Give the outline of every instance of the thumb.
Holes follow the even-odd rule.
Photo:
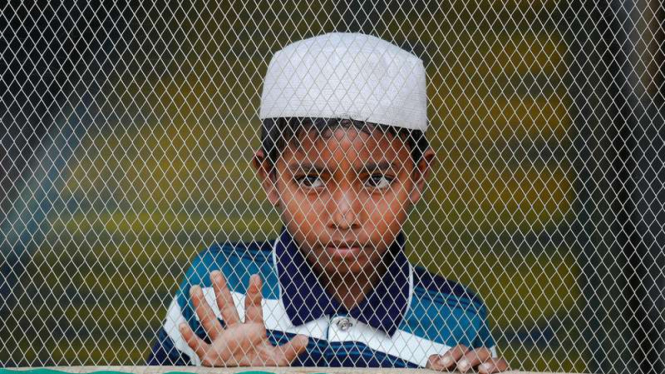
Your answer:
[[[277,351],[277,359],[278,365],[283,366],[290,365],[298,356],[300,354],[305,351],[309,342],[309,338],[304,335],[297,335],[290,341],[283,345],[276,347]]]

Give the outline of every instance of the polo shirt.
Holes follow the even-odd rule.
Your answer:
[[[262,302],[265,325],[270,342],[274,345],[284,344],[299,333],[310,337],[306,351],[293,362],[292,366],[349,367],[425,367],[430,355],[443,353],[459,343],[473,348],[488,347],[497,356],[487,320],[487,309],[479,298],[462,285],[433,274],[421,267],[410,265],[404,250],[405,240],[402,232],[385,253],[386,270],[374,288],[360,304],[349,311],[326,291],[288,231],[283,229],[277,240],[262,242],[217,244],[200,253],[193,262],[168,309],[164,324],[160,329],[148,360],[148,365],[200,365],[201,361],[187,344],[178,329],[180,323],[187,322],[198,336],[206,341],[210,341],[200,323],[188,293],[192,285],[201,285],[207,301],[223,325],[209,276],[211,271],[220,270],[225,276],[240,317],[244,319],[244,299],[250,275],[259,273],[263,281]]]

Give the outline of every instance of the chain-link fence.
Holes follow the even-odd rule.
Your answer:
[[[436,155],[423,195],[404,223],[405,252],[411,264],[472,289],[487,309],[486,320],[498,353],[516,370],[616,373],[665,373],[665,215],[664,80],[665,7],[660,1],[415,1],[219,2],[10,2],[0,6],[1,85],[0,264],[0,366],[89,365],[143,365],[148,360],[171,305],[198,254],[216,243],[259,243],[279,237],[283,215],[271,204],[250,161],[261,144],[259,110],[264,77],[273,54],[293,42],[334,31],[374,35],[422,58],[427,75],[428,140]],[[393,347],[372,350],[373,355],[402,354]],[[431,300],[452,304],[451,295],[430,295]],[[418,351],[416,340],[404,343],[402,350]]]

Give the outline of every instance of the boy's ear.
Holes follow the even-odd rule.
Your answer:
[[[435,158],[435,153],[431,147],[428,147],[417,164],[413,171],[414,188],[411,192],[410,199],[412,204],[414,205],[421,199],[426,182],[429,177]]]
[[[268,199],[272,205],[277,207],[279,204],[279,195],[276,186],[277,183],[276,178],[276,173],[273,165],[271,165],[262,149],[258,149],[255,153],[252,160],[252,163],[257,172],[258,177],[264,190],[266,193]]]

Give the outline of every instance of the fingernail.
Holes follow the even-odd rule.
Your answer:
[[[467,371],[469,368],[469,364],[468,360],[464,359],[462,360],[460,360],[458,364],[458,368],[462,371]]]
[[[440,359],[440,361],[441,365],[446,366],[450,366],[448,365],[452,364],[452,359],[449,357],[447,356]]]

